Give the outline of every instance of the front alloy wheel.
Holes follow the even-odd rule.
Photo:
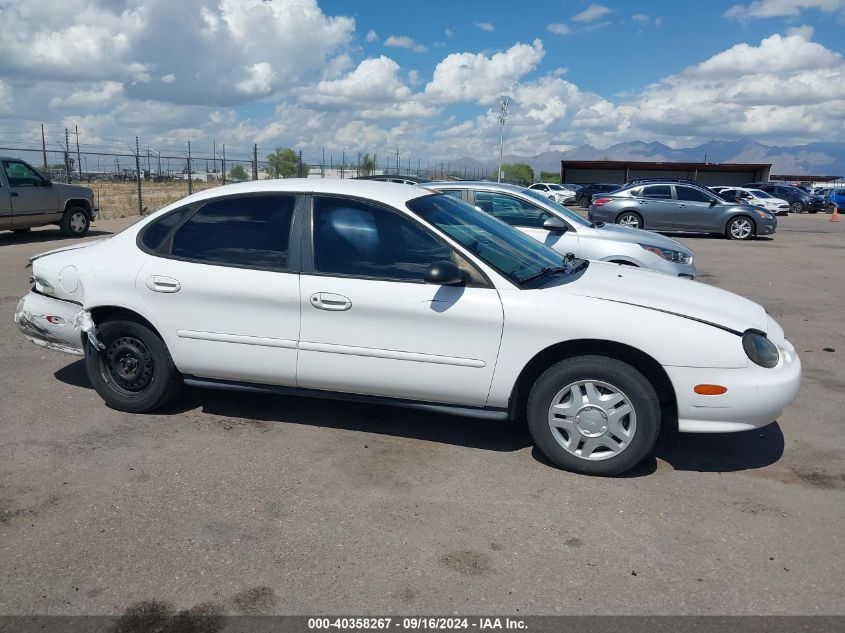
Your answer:
[[[728,234],[730,239],[743,240],[748,240],[753,236],[754,228],[752,220],[744,216],[740,216],[731,220],[728,225]]]
[[[805,210],[803,205],[800,201],[796,201],[792,203],[791,202],[789,209],[791,213],[801,213]]]

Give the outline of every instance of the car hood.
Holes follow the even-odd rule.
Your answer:
[[[591,261],[583,276],[564,286],[569,293],[591,298],[622,303],[673,314],[709,324],[738,333],[751,329],[767,332],[768,318],[763,307],[739,295],[699,282],[667,275],[646,269],[631,268],[608,263]]]
[[[605,223],[604,225],[592,227],[597,236],[616,241],[640,244],[645,244],[680,251],[692,255],[691,249],[676,240],[657,233],[615,224]]]
[[[50,186],[61,196],[67,196],[84,198],[89,199],[93,199],[93,193],[91,189],[87,187],[62,183],[54,183]]]

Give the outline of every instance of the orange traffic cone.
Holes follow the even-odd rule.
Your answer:
[[[839,216],[838,205],[834,205],[833,210],[831,217],[829,221],[832,222],[838,222],[839,220]]]

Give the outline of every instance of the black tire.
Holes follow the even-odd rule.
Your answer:
[[[29,232],[32,228],[16,228],[18,229],[13,229],[13,233],[17,234],[21,234]]]
[[[624,211],[617,216],[616,221],[617,224],[623,224],[622,219],[625,218],[630,218],[632,219],[631,223],[624,223],[624,224],[633,228],[642,229],[644,225],[643,218],[639,213],[632,211]],[[636,225],[633,224],[633,220],[636,220]]]
[[[730,219],[726,225],[725,230],[725,238],[744,241],[753,239],[756,234],[756,225],[754,221],[751,217],[743,215],[739,215]],[[749,225],[750,227],[747,233],[739,230],[739,225]]]
[[[658,397],[652,384],[636,369],[624,362],[604,356],[580,356],[564,360],[547,369],[535,382],[530,392],[527,409],[528,428],[537,448],[557,466],[570,471],[591,475],[612,476],[625,472],[640,463],[652,450],[660,432],[661,422],[661,411]],[[624,394],[632,406],[636,419],[636,425],[630,443],[616,454],[605,459],[590,460],[568,451],[556,438],[550,426],[550,411],[552,404],[562,389],[579,381],[599,381],[612,386]]]
[[[809,209],[808,212],[810,214],[817,214],[818,212],[818,210],[816,209]]]
[[[77,206],[72,206],[67,208],[60,222],[60,228],[62,233],[70,237],[82,237],[86,235],[90,228],[90,218],[86,210]]]
[[[803,203],[799,201],[795,201],[789,205],[789,213],[800,213],[804,212],[804,207]]]
[[[91,344],[85,344],[85,365],[91,383],[109,407],[125,412],[138,413],[149,412],[162,406],[177,396],[183,384],[182,377],[175,366],[165,344],[157,334],[144,324],[127,316],[106,321],[97,328],[97,338],[105,346],[105,350],[95,350]]]

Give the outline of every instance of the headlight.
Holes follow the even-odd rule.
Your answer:
[[[759,365],[766,368],[773,368],[779,363],[779,353],[777,347],[761,332],[754,330],[748,330],[742,337],[743,349],[750,360]]]
[[[754,210],[761,219],[769,219],[770,215],[770,214],[765,211],[759,210]]]
[[[639,244],[640,247],[647,251],[657,255],[663,259],[669,261],[676,263],[689,264],[692,259],[692,255],[684,252],[663,248],[656,246],[644,244]]]

